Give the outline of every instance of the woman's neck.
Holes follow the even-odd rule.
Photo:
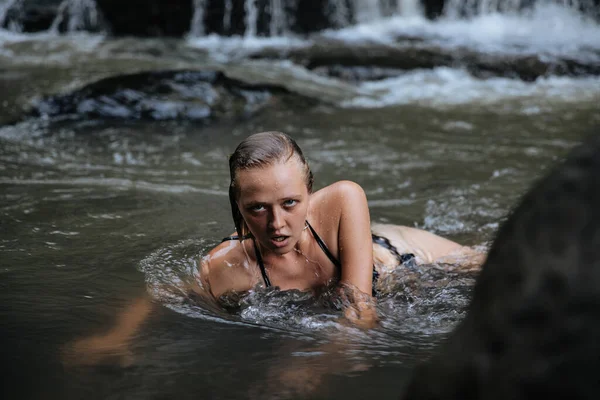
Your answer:
[[[277,265],[283,263],[288,263],[297,260],[299,256],[306,257],[305,254],[307,250],[305,245],[308,240],[309,233],[307,229],[304,229],[301,234],[301,236],[294,246],[290,251],[283,254],[278,254],[269,250],[262,246],[257,241],[257,247],[261,253],[260,255],[263,261],[266,265]]]

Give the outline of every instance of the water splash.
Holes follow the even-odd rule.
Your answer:
[[[198,259],[216,243],[202,239],[187,239],[157,250],[141,261],[138,268],[144,273],[149,292],[166,307],[190,317],[226,323],[258,325],[288,332],[311,333],[342,330],[345,324],[340,309],[343,302],[332,287],[316,297],[312,293],[295,290],[281,291],[276,288],[257,288],[248,292],[222,296],[220,308],[190,293],[188,288],[190,283],[198,282]],[[396,333],[425,332],[432,334],[449,331],[463,316],[470,297],[475,274],[456,273],[437,265],[422,265],[417,273],[410,273],[405,269],[397,269],[382,275],[382,287],[389,290],[378,295],[378,312],[383,321],[382,330]]]
[[[64,0],[59,6],[56,16],[50,27],[49,32],[58,33],[60,27],[67,18],[66,32],[89,31],[101,31],[105,30],[101,23],[101,16],[96,4],[95,0]]]

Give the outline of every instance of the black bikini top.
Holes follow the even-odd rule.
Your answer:
[[[341,264],[339,260],[332,254],[324,242],[307,220],[306,225],[310,230],[317,243],[322,250],[328,258],[336,267],[341,268]],[[263,279],[267,288],[272,286],[267,274],[262,257],[258,248],[256,241],[253,240],[253,245],[257,260]],[[231,240],[244,240],[253,237],[250,235],[246,235],[241,238],[238,236],[230,236],[223,239],[222,242]]]
[[[400,254],[387,238],[373,234],[372,235],[372,241],[382,246],[392,252],[396,257],[401,265],[414,268],[416,266],[415,259],[415,255],[411,253]],[[328,258],[336,267],[341,268],[341,262],[334,256],[320,237],[307,220],[306,223],[317,243]],[[266,287],[270,287],[272,286],[265,269],[264,263],[256,242],[253,239],[253,245],[259,267]],[[251,238],[253,237],[250,235],[246,235],[241,238],[238,236],[230,236],[223,239],[222,242],[232,240],[243,240]],[[373,284],[377,281],[379,274],[374,266],[373,271]]]

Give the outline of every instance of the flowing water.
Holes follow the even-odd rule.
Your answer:
[[[241,38],[191,37],[186,40],[115,39],[86,35],[21,34],[0,32],[0,111],[0,197],[0,314],[2,318],[2,349],[6,398],[346,398],[397,398],[413,367],[463,318],[474,277],[447,275],[431,268],[416,289],[403,287],[378,299],[381,327],[367,332],[341,324],[338,312],[305,294],[258,290],[243,300],[234,314],[213,309],[186,295],[181,282],[193,281],[198,258],[233,230],[227,198],[228,178],[227,157],[244,136],[261,130],[283,130],[296,138],[306,154],[320,187],[343,178],[361,183],[368,196],[373,221],[418,226],[469,245],[487,246],[506,214],[530,184],[600,123],[600,80],[595,77],[547,77],[530,83],[504,78],[475,79],[460,69],[415,70],[391,79],[355,86],[318,75],[288,61],[272,62],[245,59],[242,53],[265,45],[292,48],[307,39],[281,37],[259,40],[249,35]],[[308,109],[275,108],[248,120],[222,121],[209,125],[183,121],[148,122],[30,118],[11,124],[31,101],[45,93],[63,92],[106,76],[143,70],[216,67],[247,78],[278,83],[329,101],[324,105]],[[570,11],[550,7],[528,16],[487,14],[469,21],[449,19],[432,22],[416,17],[396,17],[325,33],[351,42],[372,39],[384,42],[396,34],[413,34],[448,45],[470,46],[491,53],[537,52],[592,59],[600,54],[600,27]],[[108,350],[95,363],[69,351],[69,342],[111,330],[123,309],[144,295],[154,300],[150,315],[126,347]]]

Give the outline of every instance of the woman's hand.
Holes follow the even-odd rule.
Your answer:
[[[378,326],[379,321],[378,317],[377,312],[374,306],[363,303],[358,303],[356,304],[352,304],[346,307],[344,311],[344,315],[346,319],[354,325],[363,329],[372,329]]]
[[[63,350],[63,360],[66,365],[93,365],[101,363],[107,360],[113,360],[124,366],[129,365],[133,362],[133,357],[129,348],[129,343],[138,330],[141,324],[145,321],[151,310],[152,304],[148,297],[143,297],[138,299],[126,307],[118,317],[115,326],[109,331],[105,333],[79,339],[66,345]]]
[[[371,329],[378,326],[379,320],[377,313],[375,299],[371,296],[361,291],[356,287],[346,283],[342,283],[337,291],[341,302],[341,306],[344,312],[344,316],[348,322],[355,326],[365,329]]]

